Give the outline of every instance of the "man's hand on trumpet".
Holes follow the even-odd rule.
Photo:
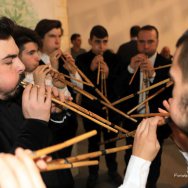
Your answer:
[[[162,117],[151,117],[153,118],[144,119],[139,125],[136,131],[133,147],[133,155],[141,158],[145,160],[152,161],[156,156],[160,148],[159,142],[158,141],[156,132],[158,123],[160,122],[161,118]]]
[[[35,84],[39,86],[45,86],[45,81],[49,76],[50,78],[50,74],[49,74],[51,70],[51,66],[49,65],[41,65],[37,67],[33,73],[33,79]]]
[[[130,67],[135,71],[137,70],[140,65],[140,70],[144,72],[148,72],[149,79],[150,78],[152,78],[155,72],[153,69],[153,65],[152,64],[148,58],[145,54],[139,54],[135,56],[131,59]]]
[[[65,79],[63,75],[64,74],[59,74],[55,69],[48,65],[41,65],[35,70],[33,75],[34,79],[34,83],[40,87],[42,86],[49,85],[53,85],[51,91],[52,89],[52,95],[55,97],[61,99],[59,100],[63,102],[65,101],[64,92],[63,92],[60,90],[66,87],[65,82],[59,81],[58,77],[60,77],[63,79]],[[52,103],[51,113],[59,113],[63,110],[60,108],[56,105]],[[68,99],[66,100],[72,100],[67,97]]]
[[[29,84],[25,89],[23,92],[22,99],[22,106],[24,117],[27,119],[35,119],[42,120],[48,122],[50,117],[51,101],[51,89],[50,87],[40,86],[34,86],[31,84]]]
[[[133,147],[133,155],[149,161],[153,161],[153,160],[156,156],[160,148],[160,146],[157,137],[156,131],[158,126],[164,125],[166,122],[166,121],[165,117],[161,117],[157,116],[155,117],[144,119],[142,121],[139,125],[136,131]],[[168,114],[168,113],[170,109],[170,104],[166,101],[167,100],[163,101],[163,104],[167,110],[167,111],[160,108],[159,107],[159,112]],[[170,98],[169,102],[171,100]]]
[[[104,72],[105,76],[105,78],[107,78],[109,74],[109,70],[108,66],[104,61],[104,59],[102,55],[99,55],[95,56],[95,57],[92,61],[90,67],[91,71],[94,71],[98,69],[99,62],[100,64],[100,71],[103,72]]]
[[[153,68],[154,68],[150,60],[146,57],[142,63],[140,65],[140,70],[147,73],[148,77],[151,78],[155,75],[155,72]]]
[[[24,150],[20,148],[19,148],[15,150],[15,155],[7,154],[0,154],[0,169],[4,172],[0,174],[0,187],[3,188],[26,188],[24,187],[32,188],[44,188],[46,187],[40,175],[39,169],[42,170],[46,169],[47,166],[44,160],[38,159],[35,164],[29,155],[30,151]]]
[[[65,78],[63,74],[59,74],[59,72],[54,69],[50,69],[52,70],[50,73],[52,77],[52,82],[54,86],[60,89],[62,89],[66,87],[66,83],[62,81],[66,79]]]
[[[56,87],[61,89],[65,87],[66,85],[63,81],[59,81],[65,79],[63,75],[64,74],[59,74],[59,72],[52,67],[50,66],[52,65],[41,65],[39,66],[38,66],[36,70],[34,72],[33,76],[35,85],[42,86],[48,85],[52,85]],[[60,77],[61,79],[59,80],[58,78]]]
[[[57,70],[58,70],[59,66],[59,58],[61,57],[62,53],[63,52],[59,49],[54,50],[50,55],[49,54],[51,64],[54,69]]]
[[[101,65],[101,72],[104,72],[105,78],[106,80],[108,77],[109,73],[109,69],[108,65],[104,62],[102,62]]]
[[[65,102],[65,100],[67,101],[71,101],[73,100],[71,96],[71,95],[68,90],[59,90],[55,87],[52,87],[52,92],[54,97],[59,99],[61,102]],[[52,102],[51,113],[58,113],[62,112],[62,106],[60,109],[59,106],[53,103]]]
[[[144,54],[138,54],[130,59],[132,60],[131,61],[130,66],[134,71],[135,72],[143,61],[145,61],[146,57]]]
[[[104,59],[102,55],[96,55],[93,59],[90,65],[90,70],[93,71],[97,70],[98,68],[98,64],[105,61],[104,60]]]
[[[61,102],[65,102],[65,100],[72,100],[72,98],[71,96],[66,94],[66,98],[65,96],[65,92],[63,90],[59,90],[55,87],[45,86],[38,86],[30,84],[31,85],[26,86],[26,87],[23,93],[22,100],[22,105],[24,117],[27,119],[37,119],[42,120],[48,122],[50,118],[50,114],[53,113],[60,113],[62,110],[63,109],[58,107],[60,106],[51,103],[52,94],[55,98],[58,98]]]
[[[63,55],[66,61],[64,63],[63,67],[71,74],[75,75],[76,73],[76,69],[71,65],[75,65],[75,60],[74,59],[70,54],[67,53],[63,54]]]

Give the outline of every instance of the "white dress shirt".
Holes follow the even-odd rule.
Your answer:
[[[150,164],[151,166],[151,161],[148,161],[141,158],[137,157],[133,155],[132,155],[129,161],[128,165],[124,179],[124,181],[122,185],[118,188],[145,188],[147,180],[147,179],[149,172]]]
[[[123,183],[119,188],[145,188],[147,180],[151,163],[151,162],[135,156],[133,155],[132,155],[129,161],[129,162],[126,173],[124,178],[124,182]],[[188,166],[188,152],[184,152],[180,151],[184,157],[186,161],[186,162]]]
[[[186,152],[180,151],[180,154],[181,152],[184,157],[186,161],[186,162],[188,166],[188,152]]]

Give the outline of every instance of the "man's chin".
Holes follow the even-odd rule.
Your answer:
[[[17,88],[16,89],[9,92],[3,95],[2,99],[5,100],[9,100],[17,97],[20,92],[18,91],[21,89]]]
[[[23,90],[22,86],[18,84],[15,88],[10,91],[6,93],[2,96],[2,100],[9,100],[17,98],[19,95],[20,97],[20,95],[23,91]]]
[[[153,56],[154,54],[149,53],[145,53],[145,55],[149,58]]]
[[[3,91],[1,92],[0,90],[0,93],[2,93],[0,97],[1,97],[1,100],[9,100],[13,98],[15,98],[20,95],[21,92],[22,94],[23,89],[20,84],[20,83],[25,77],[24,73],[23,73],[19,75],[19,79],[16,86],[11,90],[5,93]]]

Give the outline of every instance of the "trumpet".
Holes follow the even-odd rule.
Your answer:
[[[65,79],[62,73],[61,73],[51,70],[51,73],[54,74],[54,78],[60,80],[58,81],[63,81],[61,82],[65,83],[72,88],[82,94],[88,98],[92,100],[96,100],[97,101],[106,107],[112,110],[126,118],[129,119],[134,122],[137,122],[137,120],[131,117],[120,110],[112,106],[111,103],[108,103],[103,100],[100,99],[89,93],[84,90],[79,88],[70,82],[66,80]],[[98,89],[96,88],[94,88],[95,90],[97,89],[98,92]],[[102,92],[101,94],[103,95]]]
[[[58,144],[34,151],[30,154],[30,157],[34,160],[35,160],[42,157],[46,156],[48,154],[52,153],[56,151],[61,150],[74,144],[89,138],[97,134],[96,130],[95,130],[88,132],[70,139],[64,142]],[[54,170],[71,168],[87,166],[96,165],[98,165],[99,162],[95,160],[91,161],[75,161],[77,162],[63,164],[58,162],[58,159],[54,160],[49,163],[47,163],[47,168],[44,170],[40,170],[43,171],[50,171]]]
[[[105,128],[109,130],[115,132],[113,133],[118,133],[120,131],[124,133],[128,133],[128,131],[119,126],[114,124],[100,116],[82,107],[77,104],[70,101],[61,102],[58,98],[52,97],[51,101],[52,100],[54,103],[71,110],[72,111],[88,119]],[[25,87],[29,84],[26,82],[22,81],[20,84],[21,86]]]
[[[96,100],[97,98],[91,94],[80,88],[75,85],[71,82],[65,79],[66,76],[67,78],[67,75],[65,75],[62,73],[57,72],[53,70],[50,71],[50,72],[53,78],[57,79],[70,87],[76,91],[80,93],[88,98],[92,100]],[[71,76],[70,78],[72,79]]]

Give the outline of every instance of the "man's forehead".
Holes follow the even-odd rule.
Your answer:
[[[174,78],[175,77],[176,79],[176,74],[177,72],[181,72],[179,65],[178,66],[179,57],[181,50],[180,48],[177,48],[174,54],[173,59],[172,65],[170,69],[170,75]]]
[[[38,49],[38,44],[34,42],[29,42],[25,44],[24,45],[24,49],[27,50],[34,49]]]
[[[0,60],[1,60],[7,56],[8,55],[14,55],[12,54],[17,55],[19,52],[19,50],[13,38],[12,37],[8,37],[10,38],[4,40],[0,40]]]
[[[156,30],[143,30],[138,33],[138,38],[147,37],[156,37],[157,35],[155,31]]]
[[[54,28],[52,29],[45,34],[50,35],[56,35],[59,34],[57,35],[62,34],[61,29],[62,28]]]
[[[108,36],[107,36],[103,38],[99,38],[95,36],[94,35],[92,39],[93,41],[97,40],[101,41],[106,40],[108,40]]]

